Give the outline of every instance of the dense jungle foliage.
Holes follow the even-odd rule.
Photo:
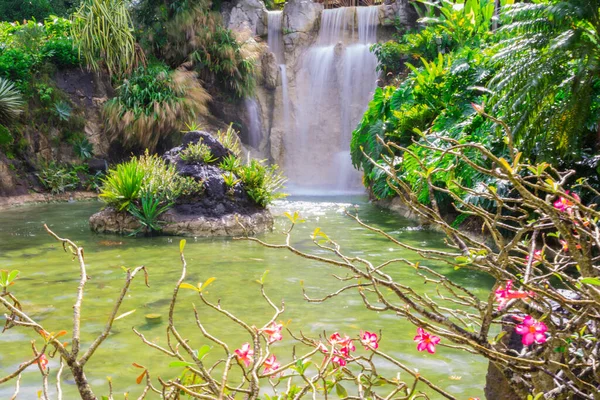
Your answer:
[[[481,105],[487,113],[506,122],[514,133],[516,146],[523,151],[523,159],[533,163],[547,162],[561,168],[576,168],[580,176],[588,176],[597,186],[599,109],[600,84],[598,70],[600,17],[597,1],[541,1],[515,4],[503,0],[501,10],[495,15],[494,2],[487,0],[468,0],[455,2],[443,1],[434,4],[423,2],[420,7],[422,29],[404,34],[389,42],[375,45],[373,49],[380,62],[379,69],[387,75],[389,85],[377,89],[366,113],[353,135],[351,149],[354,166],[364,170],[364,182],[378,199],[394,196],[394,192],[386,180],[385,172],[373,166],[369,158],[384,166],[391,162],[423,203],[430,203],[426,182],[428,178],[437,186],[453,192],[474,203],[481,201],[466,190],[484,188],[491,185],[501,192],[503,183],[491,180],[450,154],[415,145],[443,137],[452,139],[456,144],[473,142],[483,145],[501,157],[507,152],[507,140],[498,123],[483,118],[471,104]],[[397,145],[392,153],[384,152],[378,136]],[[450,196],[437,193],[439,204],[449,206]],[[423,171],[416,159],[426,160],[429,172]],[[488,166],[491,162],[474,156],[473,162]]]

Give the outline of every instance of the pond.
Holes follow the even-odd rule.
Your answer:
[[[0,268],[21,270],[20,279],[12,289],[26,311],[49,331],[72,330],[71,318],[78,278],[78,266],[43,229],[44,222],[60,236],[72,239],[85,248],[89,280],[83,305],[82,320],[83,350],[103,328],[124,280],[123,267],[147,266],[150,277],[150,289],[139,279],[134,282],[120,312],[137,311],[115,322],[113,332],[86,366],[86,372],[97,395],[108,394],[107,377],[112,377],[116,393],[130,392],[133,399],[141,392],[134,381],[140,370],[133,367],[132,362],[151,367],[152,375],[170,379],[181,373],[183,368],[169,368],[169,358],[143,345],[130,328],[136,327],[150,340],[166,344],[165,324],[147,325],[145,314],[156,313],[166,317],[173,287],[180,274],[179,237],[136,238],[94,234],[89,229],[87,219],[102,206],[98,201],[25,206],[0,212]],[[483,358],[442,347],[433,355],[418,352],[414,343],[415,327],[393,314],[380,314],[366,310],[357,292],[348,292],[323,304],[306,303],[302,297],[301,282],[312,297],[322,296],[340,288],[341,284],[331,274],[345,274],[340,269],[298,257],[284,250],[266,249],[255,243],[224,238],[188,238],[185,250],[188,266],[187,282],[194,284],[212,277],[216,278],[207,291],[207,297],[214,301],[220,298],[223,306],[253,325],[262,326],[270,317],[270,309],[260,296],[257,280],[268,269],[266,291],[275,300],[285,299],[286,311],[281,320],[290,321],[289,329],[314,337],[336,331],[356,337],[360,330],[382,331],[381,348],[460,398],[482,397],[487,364]],[[276,217],[275,232],[260,236],[263,240],[282,243],[281,230],[290,223],[282,212],[298,210],[306,222],[294,228],[293,242],[298,248],[318,254],[309,237],[317,226],[339,242],[348,255],[359,255],[375,262],[398,257],[418,260],[419,256],[399,248],[383,238],[362,228],[342,212],[344,207],[358,203],[362,219],[417,247],[444,248],[443,235],[420,229],[412,222],[370,204],[362,197],[338,198],[294,198],[276,203],[271,210]],[[215,312],[202,306],[192,291],[184,290],[180,294],[176,316],[177,326],[195,349],[209,343],[195,326],[192,303],[198,306],[201,319],[211,332],[235,348],[248,340],[247,334]],[[8,374],[31,356],[30,339],[41,339],[23,327],[0,334],[0,377]],[[488,294],[492,283],[469,271],[454,271],[446,266],[435,266],[439,271],[447,273],[482,297]],[[31,367],[23,375],[20,398],[33,399],[41,386],[39,371]],[[397,264],[388,271],[397,279],[419,290],[425,290],[422,282],[411,269]],[[285,331],[284,340],[274,345],[273,350],[281,361],[290,361],[293,341]],[[64,376],[65,399],[77,398],[71,376]],[[10,398],[15,387],[12,383],[0,385],[0,399]],[[392,365],[380,364],[379,368],[392,376],[398,372]],[[51,383],[58,367],[57,359],[50,359]],[[399,377],[408,380],[409,376],[405,373]],[[435,295],[433,286],[426,289]]]

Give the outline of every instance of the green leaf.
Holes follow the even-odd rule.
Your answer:
[[[340,398],[344,398],[348,397],[348,394],[346,390],[341,384],[337,383],[335,386],[336,390],[336,393]]]
[[[208,353],[211,349],[211,347],[207,345],[203,345],[198,351],[197,357],[200,359],[203,359]]]
[[[9,284],[17,277],[20,272],[21,271],[15,270],[13,270],[8,276],[8,282]]]
[[[196,364],[192,363],[183,361],[174,361],[170,363],[167,365],[171,368],[182,367],[194,366]]]
[[[596,278],[589,277],[581,279],[581,283],[587,284],[589,285],[600,286],[600,278]]]
[[[183,238],[180,242],[180,252],[182,255],[186,244],[186,240],[184,239]]]

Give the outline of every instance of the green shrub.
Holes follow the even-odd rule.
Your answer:
[[[119,211],[127,209],[132,202],[138,199],[141,192],[145,176],[145,170],[140,166],[137,158],[133,158],[128,162],[120,164],[114,169],[109,170],[104,180],[99,197],[107,204],[114,207]]]
[[[32,74],[34,66],[36,63],[35,57],[21,49],[15,48],[9,48],[4,50],[0,50],[0,76],[9,79],[22,86],[29,80]]]
[[[35,0],[31,1],[21,0],[4,0],[0,2],[0,18],[5,21],[21,21],[27,19],[31,19],[42,20],[52,12],[52,6],[48,0]]]
[[[103,110],[107,131],[113,139],[119,139],[126,147],[133,148],[141,147],[153,151],[161,139],[179,131],[185,121],[195,118],[197,114],[207,114],[206,103],[210,97],[198,81],[195,73],[181,70],[170,72],[165,66],[155,66],[148,68],[140,68],[117,89],[117,96],[107,102]]]
[[[4,152],[5,154],[8,153],[14,141],[14,139],[11,133],[8,128],[3,125],[0,125],[0,150]]]
[[[241,167],[236,173],[240,178],[249,197],[259,206],[265,207],[273,201],[287,196],[286,194],[278,191],[283,187],[286,180],[278,169],[278,165],[266,166],[263,163],[253,159],[249,164]]]
[[[201,163],[210,164],[215,162],[216,158],[212,154],[209,146],[205,144],[201,139],[196,143],[190,143],[180,154],[181,160],[187,163]]]
[[[0,124],[10,124],[18,115],[22,109],[23,101],[20,92],[15,87],[13,83],[0,77]]]
[[[122,77],[127,75],[138,65],[140,53],[136,51],[135,39],[133,35],[134,27],[130,16],[127,2],[123,0],[84,0],[79,8],[72,16],[72,26],[71,33],[81,56],[85,61],[88,67],[95,71],[105,70],[110,76]]]
[[[62,37],[58,37],[49,40],[45,43],[41,51],[42,58],[46,61],[54,64],[59,68],[71,68],[79,65],[79,59],[78,50],[73,47],[73,42],[70,38]]]
[[[65,191],[74,190],[79,186],[80,180],[76,171],[68,166],[59,164],[52,161],[52,162],[41,165],[38,173],[36,174],[43,186],[54,194],[60,193],[64,193]]]

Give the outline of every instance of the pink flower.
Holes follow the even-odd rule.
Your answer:
[[[426,350],[431,354],[435,353],[435,347],[441,340],[440,338],[425,331],[421,328],[417,328],[417,334],[414,338],[414,342],[418,342],[417,349],[418,351],[422,351]]]
[[[316,348],[323,353],[326,354],[328,353],[328,348],[321,342],[320,341]]]
[[[372,333],[368,331],[363,331],[365,332],[361,332],[361,342],[365,348],[365,349],[369,350],[370,349],[377,349],[378,347],[378,336],[374,333]]]
[[[543,259],[543,257],[542,250],[540,249],[534,251],[533,256],[534,261],[542,261]],[[527,255],[526,258],[527,261],[529,261],[529,255]]]
[[[546,337],[545,332],[547,331],[547,327],[542,321],[537,321],[532,317],[528,315],[524,319],[521,324],[516,326],[515,330],[518,334],[522,335],[522,343],[527,346],[536,343],[541,344],[546,342]]]
[[[235,352],[237,356],[238,360],[244,363],[247,368],[253,360],[253,358],[254,352],[249,343],[244,343],[240,349],[236,349]]]
[[[342,340],[337,343],[341,345],[340,351],[345,357],[349,357],[350,352],[356,350],[355,346],[351,338],[347,336],[345,336],[343,340]]]
[[[559,241],[562,246],[563,251],[567,252],[569,250],[568,243],[567,241],[563,240],[559,240]],[[581,249],[581,245],[579,243],[575,245],[577,249]]]
[[[49,362],[45,354],[42,354],[39,358],[37,362],[40,365],[41,369],[45,371],[47,369]]]
[[[263,329],[261,331],[267,335],[267,341],[269,344],[282,340],[281,329],[282,331],[282,325],[275,322],[273,322],[270,326]]]
[[[528,292],[512,290],[512,280],[508,280],[505,288],[499,287],[495,292],[496,300],[499,304],[498,306],[498,310],[503,309],[510,300],[515,299],[523,299],[534,295],[534,292]]]
[[[554,208],[561,212],[567,212],[571,213],[572,212],[572,208],[575,204],[570,200],[561,196],[553,204]],[[569,191],[565,191],[565,192],[568,196],[570,194],[575,200],[579,202],[581,201],[579,196],[575,193],[570,193]]]
[[[331,334],[329,339],[330,343],[334,344],[334,345],[338,343],[338,342],[342,340],[341,337],[341,336],[338,332],[334,332],[336,333]]]
[[[342,367],[347,365],[347,362],[345,358],[340,356],[338,356],[336,355],[332,357],[332,363],[337,364],[337,365]]]
[[[270,356],[264,362],[264,369],[263,374],[268,374],[275,371],[280,368],[280,364],[277,362],[275,354]]]

